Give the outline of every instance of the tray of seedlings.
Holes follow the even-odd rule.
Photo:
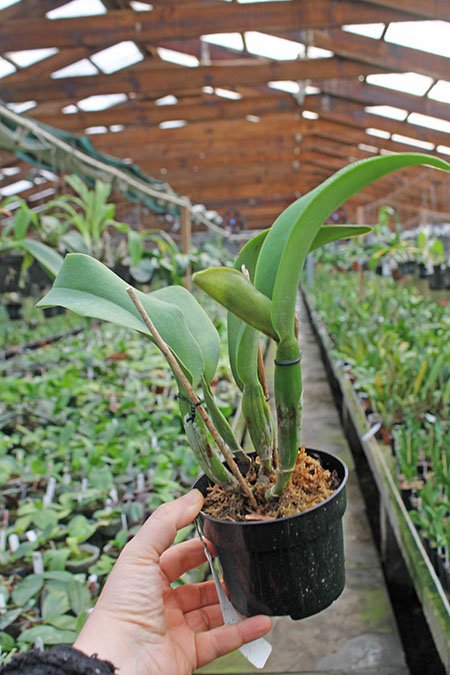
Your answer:
[[[307,307],[335,393],[339,402],[344,425],[350,436],[355,435],[365,454],[379,492],[381,508],[381,530],[383,534],[383,518],[388,518],[407,566],[443,662],[448,663],[450,648],[449,596],[450,586],[449,546],[450,542],[450,475],[448,445],[450,433],[449,413],[450,395],[450,315],[448,307],[423,298],[410,289],[400,288],[391,280],[367,276],[363,295],[358,277],[350,274],[334,274],[333,281],[335,292],[332,299],[321,288],[320,277],[331,273],[325,268],[316,271],[317,278],[304,294]]]
[[[0,641],[3,658],[34,644],[48,645],[72,642],[80,629],[121,549],[149,514],[160,504],[178,496],[192,485],[199,471],[192,453],[186,452],[187,443],[175,396],[174,384],[158,351],[121,328],[91,323],[79,334],[71,334],[39,351],[24,351],[0,364],[0,374],[3,384],[0,395]],[[225,368],[220,364],[213,387],[222,412],[228,417],[235,411],[236,393]],[[189,579],[202,579],[209,573],[203,568],[190,574]],[[190,527],[178,534],[180,539],[194,535]],[[216,322],[220,330],[225,326],[219,315]]]

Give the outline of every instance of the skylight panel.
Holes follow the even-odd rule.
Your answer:
[[[208,34],[201,36],[201,40],[208,43],[239,51],[243,51],[244,47],[242,36],[238,33],[219,33],[215,34]]]
[[[450,134],[450,122],[439,118],[418,113],[411,113],[408,118],[408,122],[429,128],[445,132]]]
[[[375,114],[395,120],[404,121],[408,115],[407,111],[399,108],[386,105],[376,105],[365,107],[365,111],[371,114]]]
[[[0,169],[0,176],[6,177],[7,176],[12,176],[17,174],[21,172],[21,169],[18,167],[5,167]]]
[[[303,110],[302,113],[302,117],[306,119],[313,120],[317,120],[319,117],[319,115],[315,112],[307,110]]]
[[[98,69],[95,66],[91,61],[86,58],[84,58],[69,65],[50,74],[52,79],[59,79],[67,77],[81,77],[95,75],[99,73]]]
[[[443,80],[439,80],[433,87],[428,94],[428,98],[450,104],[450,82]]]
[[[187,123],[186,120],[167,120],[160,123],[159,126],[160,129],[167,129],[180,128],[186,126]]]
[[[55,194],[56,192],[55,188],[49,187],[45,189],[34,194],[29,197],[29,201],[32,202],[40,200],[45,199]]]
[[[104,126],[93,126],[85,129],[85,133],[88,135],[94,135],[103,134],[108,132],[108,128]]]
[[[242,98],[241,94],[237,92],[231,90],[220,88],[215,88],[215,94],[218,96],[232,100],[237,100]]]
[[[4,9],[20,2],[20,0],[0,0],[0,11]]]
[[[341,27],[344,31],[375,39],[379,39],[382,35],[386,24],[380,23],[370,23],[368,24],[345,25]]]
[[[157,50],[159,56],[162,60],[180,65],[187,67],[197,67],[200,63],[198,58],[192,55],[160,47]]]
[[[106,109],[126,101],[128,97],[123,93],[117,93],[119,94],[99,95],[94,95],[78,101],[77,106],[84,111],[98,111]]]
[[[29,181],[25,180],[20,180],[10,185],[0,188],[0,195],[3,197],[8,197],[17,194],[33,187],[33,183]]]
[[[307,52],[307,58],[313,59],[324,58],[329,58],[331,57],[335,54],[331,51],[313,46],[309,46]]]
[[[122,41],[91,56],[91,60],[105,73],[109,74],[130,66],[143,60],[143,55],[137,46],[133,41]]]
[[[4,59],[0,57],[0,78],[2,78],[7,76],[15,72],[16,72],[16,68],[10,63]]]
[[[156,100],[155,101],[155,105],[161,106],[174,105],[178,102],[177,98],[173,95],[166,95]]]
[[[283,81],[270,81],[268,84],[269,87],[275,89],[296,95],[298,95],[299,91],[299,86],[298,82],[293,81],[289,80]],[[312,95],[320,93],[320,88],[312,85],[306,85],[305,90],[305,95]]]
[[[437,146],[436,151],[442,154],[450,155],[450,147],[442,145],[438,145],[440,146]]]
[[[361,151],[368,152],[374,154],[378,154],[378,148],[374,146],[368,145],[363,143],[359,143],[361,144],[358,144],[358,149],[363,150]]]
[[[134,11],[139,12],[143,12],[150,11],[153,9],[153,5],[149,3],[143,2],[141,2],[137,0],[131,0],[130,5],[130,6]]]
[[[76,106],[73,104],[68,104],[68,105],[63,107],[62,110],[63,114],[74,114],[78,112],[79,112],[77,106]]]
[[[121,124],[113,124],[115,125],[110,125],[109,130],[114,133],[117,133],[123,131],[125,128],[125,126]]]
[[[367,83],[376,85],[419,96],[424,95],[433,82],[432,78],[424,75],[413,72],[400,73],[402,74],[394,73],[369,75],[366,79]]]
[[[380,138],[385,139],[389,139],[390,137],[390,133],[386,131],[375,128],[366,128],[365,130],[366,134]]]
[[[255,31],[247,31],[245,35],[247,50],[252,54],[278,60],[294,60],[304,54],[304,46],[300,43],[273,36]]]
[[[47,48],[45,49],[35,49],[12,52],[9,52],[5,55],[12,60],[16,65],[22,68],[25,68],[31,65],[47,58],[59,52],[58,48]]]
[[[76,17],[98,15],[106,13],[106,8],[100,0],[74,0],[60,7],[58,7],[46,13],[46,17],[49,19],[75,18]]]
[[[450,57],[450,23],[436,20],[437,21],[421,21],[397,22],[389,24],[385,37],[385,41],[447,57]]]
[[[417,147],[426,150],[434,150],[434,144],[432,143],[397,134],[393,134],[391,138],[394,141]]]
[[[16,103],[12,102],[7,104],[7,107],[14,112],[18,114],[24,113],[25,112],[37,106],[37,102],[33,100],[34,101],[29,101]]]
[[[268,84],[269,87],[275,89],[296,95],[299,93],[299,87],[298,83],[294,81],[287,80],[285,81],[270,81]]]

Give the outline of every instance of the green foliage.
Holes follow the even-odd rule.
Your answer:
[[[249,426],[255,428],[254,438],[264,439],[263,460],[266,471],[271,467],[271,456],[267,457],[267,446],[272,436],[272,421],[267,411],[263,411],[259,389],[245,387],[244,377],[255,379],[258,339],[254,329],[276,340],[277,346],[275,365],[275,393],[277,416],[277,452],[279,460],[276,483],[268,496],[275,499],[282,494],[294,466],[300,444],[302,383],[295,311],[298,288],[307,255],[311,250],[340,236],[359,235],[367,231],[366,227],[345,226],[335,229],[322,225],[328,216],[347,199],[377,179],[403,167],[424,164],[447,170],[450,166],[441,159],[415,153],[404,153],[376,157],[350,165],[292,204],[278,217],[271,229],[248,244],[251,269],[247,280],[245,271],[219,267],[194,275],[194,280],[240,320],[232,324],[232,366],[238,384],[244,387],[245,408]],[[126,294],[126,284],[97,262],[83,255],[68,256],[53,288],[40,305],[61,305],[88,316],[111,321],[148,334],[146,327]],[[217,364],[209,357],[214,348],[207,345],[216,337],[212,330],[202,342],[196,338],[203,325],[207,325],[206,316],[199,322],[195,320],[197,332],[189,324],[189,314],[194,311],[200,317],[200,310],[193,299],[188,302],[188,295],[178,301],[162,301],[152,293],[140,298],[160,334],[168,345],[196,388],[204,377],[208,386]],[[180,406],[194,451],[210,477],[221,483],[219,458],[211,448],[202,428],[188,412],[185,401]],[[99,218],[93,218],[95,236],[100,235],[103,223],[112,216],[104,210],[108,194],[102,185],[97,186],[97,207],[93,195],[88,194],[82,185],[75,183],[74,187],[83,201]],[[130,253],[136,262],[143,253],[135,236],[129,241]],[[95,238],[87,235],[84,222],[76,222],[88,245]],[[256,405],[255,422],[251,425],[250,399]]]

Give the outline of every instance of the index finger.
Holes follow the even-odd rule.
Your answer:
[[[127,545],[127,557],[158,561],[163,552],[172,544],[178,531],[192,522],[201,510],[204,500],[203,495],[197,490],[193,490],[182,497],[158,507],[141,528],[135,536]]]

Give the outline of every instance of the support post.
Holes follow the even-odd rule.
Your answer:
[[[192,231],[191,220],[191,216],[190,211],[187,205],[181,208],[181,225],[182,253],[189,256],[191,247],[191,235]],[[190,289],[191,285],[191,268],[189,264],[184,280],[184,284],[186,288]]]

